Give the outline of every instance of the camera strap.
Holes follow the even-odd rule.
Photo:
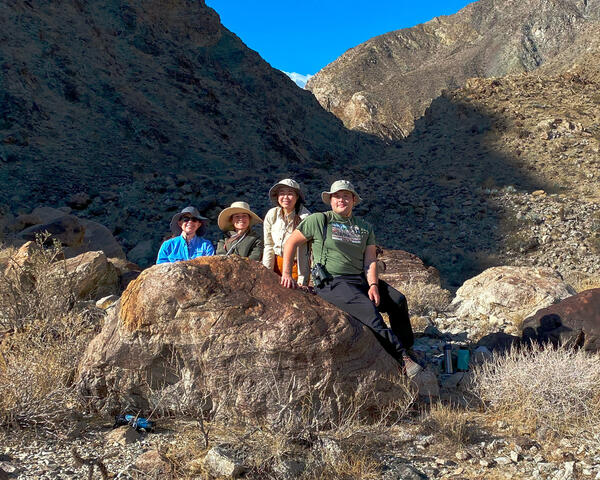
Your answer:
[[[323,256],[326,249],[325,243],[326,241],[327,228],[328,222],[328,218],[325,212],[324,214],[323,212],[324,222],[322,233],[322,248],[320,254],[320,258],[318,263],[321,263],[323,266]]]

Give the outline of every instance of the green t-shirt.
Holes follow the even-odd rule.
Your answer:
[[[361,274],[364,270],[364,253],[367,245],[375,245],[375,236],[372,226],[367,222],[353,216],[349,218],[343,217],[331,211],[325,213],[328,219],[325,249],[323,256],[321,254],[323,244],[322,237],[324,222],[324,213],[311,214],[300,223],[297,228],[312,243],[313,261],[322,263],[332,276]]]

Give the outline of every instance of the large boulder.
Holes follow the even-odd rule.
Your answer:
[[[21,231],[18,236],[27,241],[35,241],[38,235],[50,234],[51,238],[59,241],[63,247],[80,247],[83,243],[86,229],[79,218],[73,215],[67,215],[63,215],[48,222],[31,226]],[[35,215],[30,216],[35,218]]]
[[[98,299],[109,295],[118,293],[119,289],[119,271],[107,258],[105,254],[101,251],[87,252],[72,258],[54,264],[53,271],[56,275],[64,275],[69,287],[73,289],[74,294],[79,298],[84,299]]]
[[[65,255],[67,258],[74,257],[88,251],[103,251],[108,258],[126,258],[125,253],[108,228],[97,222],[69,215],[64,210],[47,207],[37,207],[32,211],[31,216],[40,218],[45,224],[52,224],[57,222],[61,222],[64,217],[68,216],[76,219],[83,228],[83,235],[79,244],[70,244],[63,242],[63,245],[68,245],[65,249]],[[39,226],[29,227],[37,230]]]
[[[236,256],[227,257],[217,256],[152,266],[130,283],[117,306],[109,312],[102,331],[90,344],[80,364],[78,378],[79,392],[97,408],[110,414],[125,408],[196,411],[208,405],[219,411],[224,405],[242,416],[272,418],[286,416],[296,409],[309,408],[333,414],[343,401],[362,391],[365,411],[382,407],[402,395],[402,389],[396,382],[399,375],[398,365],[382,348],[371,332],[332,305],[315,296],[299,290],[287,290],[279,285],[279,277],[257,262]]]
[[[479,275],[466,281],[457,291],[450,308],[456,316],[478,319],[494,317],[501,320],[519,323],[524,318],[542,308],[558,302],[574,294],[574,289],[563,281],[562,277],[552,269],[546,268],[505,266],[500,266],[487,269]]]
[[[534,340],[544,343],[551,342],[555,345],[559,344],[582,347],[586,350],[595,352],[600,350],[600,288],[587,290],[566,299],[557,304],[539,310],[532,316],[524,320],[523,327],[523,340],[530,342]]]
[[[378,246],[377,254],[379,278],[385,281],[396,288],[399,288],[402,284],[413,283],[422,283],[440,286],[440,276],[438,270],[434,267],[426,266],[422,260],[414,254],[401,250],[396,250],[384,249]]]

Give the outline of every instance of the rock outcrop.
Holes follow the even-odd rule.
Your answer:
[[[54,265],[53,272],[59,275],[64,275],[68,283],[68,287],[73,289],[74,294],[79,298],[84,299],[92,298],[97,299],[119,292],[119,271],[107,258],[105,254],[101,251],[87,252]]]
[[[407,136],[413,128],[414,120],[420,117],[432,100],[444,90],[460,87],[471,77],[496,77],[533,70],[558,55],[578,39],[590,25],[600,28],[600,3],[596,0],[589,1],[573,0],[554,2],[542,0],[508,0],[500,2],[489,0],[480,0],[469,5],[454,15],[439,17],[421,25],[380,35],[349,50],[309,79],[306,88],[313,92],[323,107],[338,116],[348,128],[374,133],[383,137],[398,139]]]
[[[565,281],[552,269],[544,268],[503,266],[488,269],[479,275],[466,281],[457,291],[450,308],[456,316],[478,319],[489,319],[494,317],[501,320],[506,320],[518,323],[524,318],[542,308],[560,301],[576,293]]]
[[[435,267],[427,266],[424,263],[419,257],[406,251],[386,249],[378,247],[377,254],[379,278],[385,281],[396,288],[403,284],[410,283],[422,283],[440,286],[440,277],[439,272]]]
[[[203,257],[191,261],[157,265],[146,270],[128,286],[116,308],[110,310],[102,331],[90,344],[80,364],[78,384],[82,395],[100,410],[114,412],[124,408],[196,411],[202,408],[224,409],[229,407],[242,416],[275,418],[290,415],[299,406],[310,406],[335,415],[336,403],[362,392],[363,381],[372,395],[365,395],[365,411],[385,405],[401,392],[392,379],[398,378],[398,365],[385,352],[371,332],[331,305],[317,297],[298,290],[287,290],[279,285],[278,276],[250,259],[233,257]]]
[[[530,342],[534,340],[543,343],[551,342],[556,345],[561,344],[568,346],[579,347],[589,351],[596,352],[600,351],[600,288],[584,291],[555,304],[537,311],[534,315],[524,320],[523,325],[523,340]]]

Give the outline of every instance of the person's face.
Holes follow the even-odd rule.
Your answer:
[[[330,201],[331,207],[334,212],[342,216],[348,217],[351,213],[355,202],[353,193],[346,190],[342,190],[331,194]]]
[[[250,216],[245,213],[239,213],[232,215],[232,223],[236,231],[241,231],[245,230],[249,227],[250,221]]]
[[[189,215],[184,215],[178,222],[179,226],[186,235],[187,236],[191,236],[195,235],[197,230],[202,224],[200,220]]]
[[[295,207],[298,197],[297,192],[291,188],[283,187],[278,190],[278,197],[277,195],[279,205],[285,210],[290,211]]]

